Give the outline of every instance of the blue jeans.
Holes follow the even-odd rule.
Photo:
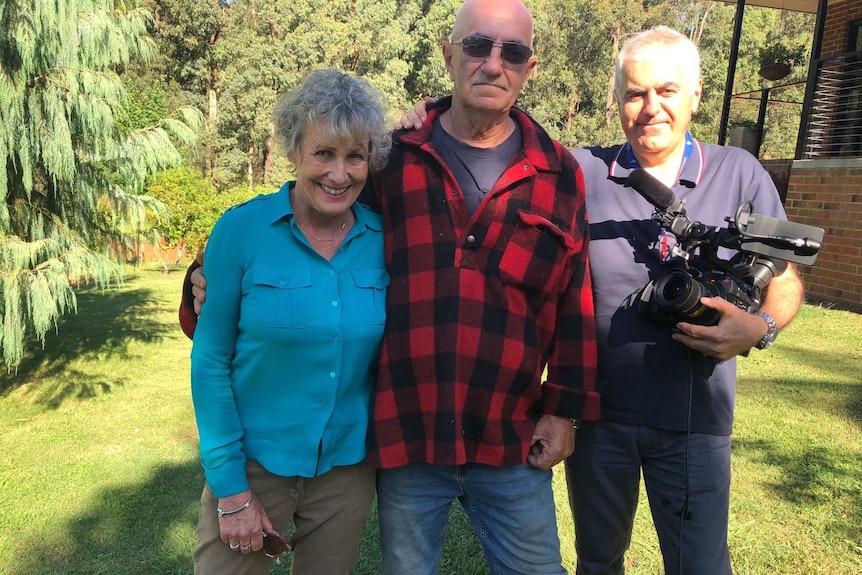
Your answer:
[[[377,492],[384,575],[432,575],[437,574],[450,505],[455,498],[459,500],[477,534],[492,574],[497,575],[537,575],[542,574],[565,575],[567,571],[562,567],[556,520],[551,471],[538,470],[526,464],[509,467],[496,467],[474,464],[456,466],[421,464],[413,464],[393,469],[379,470]]]
[[[585,422],[578,431],[574,453],[566,460],[566,472],[576,535],[577,575],[624,575],[624,555],[630,544],[634,519],[637,508],[641,470],[661,550],[666,575],[731,575],[731,567],[727,539],[730,478],[730,437],[693,433],[686,439],[686,433],[607,421]],[[688,494],[687,514],[681,517],[687,490]]]

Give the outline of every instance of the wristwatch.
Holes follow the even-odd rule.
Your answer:
[[[756,314],[765,320],[768,326],[768,330],[756,346],[757,349],[766,349],[772,345],[777,337],[778,333],[778,327],[772,316],[765,312],[759,312]]]

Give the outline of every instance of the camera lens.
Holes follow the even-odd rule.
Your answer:
[[[664,308],[685,315],[690,315],[699,305],[699,300],[703,293],[701,284],[695,280],[690,274],[683,270],[677,269],[669,272],[658,280],[655,287],[657,302]]]
[[[700,304],[700,297],[720,295],[712,284],[705,284],[697,280],[686,271],[681,269],[676,269],[669,272],[657,280],[655,286],[655,301],[662,310],[678,316],[683,320],[704,325],[713,325],[717,323],[718,317],[714,311]]]

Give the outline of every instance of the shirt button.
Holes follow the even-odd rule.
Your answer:
[[[330,372],[330,374],[329,374],[331,378],[335,378],[336,377],[336,373],[334,372]]]
[[[525,163],[522,167],[524,171],[525,171],[529,170],[529,166],[526,164]]]
[[[454,189],[451,193],[451,194],[453,197],[457,197],[458,196],[458,192],[455,190]]]
[[[339,301],[332,301],[331,304],[333,307],[337,307],[339,305],[338,302]]]
[[[329,274],[330,276],[334,275],[335,271],[334,273],[334,270],[329,270]]]
[[[467,236],[466,241],[468,244],[472,244],[476,242],[476,237],[473,235],[471,234]]]

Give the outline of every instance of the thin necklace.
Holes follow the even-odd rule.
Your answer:
[[[297,223],[302,231],[308,235],[313,239],[317,241],[324,241],[331,242],[341,235],[347,224],[350,216],[349,210],[342,224],[338,230],[334,232],[333,236],[327,239],[325,238],[320,238],[312,234],[308,233],[294,213],[294,217],[296,218]]]

